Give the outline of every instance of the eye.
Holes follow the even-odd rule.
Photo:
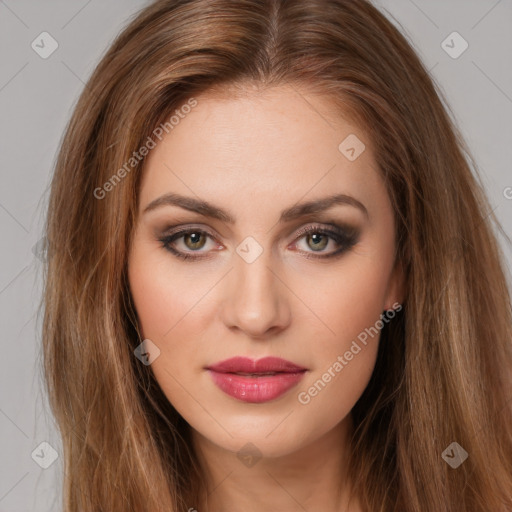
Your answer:
[[[306,247],[299,247],[299,251],[309,258],[329,258],[343,254],[356,244],[359,238],[359,232],[356,228],[349,226],[342,227],[335,224],[329,224],[330,230],[318,225],[310,226],[301,229],[295,234],[296,242],[294,242],[293,247],[297,246],[303,239]],[[213,235],[207,231],[197,228],[189,228],[180,230],[159,238],[163,247],[174,255],[185,260],[195,260],[207,258],[207,253],[221,246],[214,243],[215,239]],[[207,248],[210,240],[214,247]],[[333,246],[331,251],[326,251],[329,245]]]
[[[305,257],[312,258],[326,258],[340,255],[347,251],[357,243],[359,238],[359,233],[356,228],[349,226],[343,228],[335,224],[330,224],[331,229],[327,229],[321,226],[309,226],[301,229],[297,234],[301,238],[294,244],[297,245],[302,239],[306,248],[300,247],[298,248],[308,253]],[[334,246],[334,250],[328,251],[325,250],[329,245]],[[318,253],[318,255],[310,253]]]
[[[214,238],[211,234],[206,231],[199,229],[190,228],[188,229],[181,230],[161,238],[160,241],[165,249],[177,256],[183,259],[194,259],[203,258],[204,256],[191,255],[192,252],[197,253],[209,252],[207,251],[201,251],[207,244],[208,238]]]

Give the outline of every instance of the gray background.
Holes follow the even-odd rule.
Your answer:
[[[61,446],[42,386],[39,323],[37,314],[41,288],[41,265],[34,247],[40,239],[49,181],[63,130],[86,79],[109,44],[131,16],[149,2],[141,0],[0,0],[0,109],[1,177],[0,200],[0,314],[2,333],[0,369],[0,512],[40,511],[59,510],[62,463],[61,457],[44,470],[34,460],[48,460],[51,451],[41,442],[47,442],[61,455]],[[493,209],[509,235],[512,231],[512,0],[379,0],[375,2],[409,38],[445,95],[455,118],[477,162]],[[58,49],[47,59],[41,58],[30,46],[44,30],[58,41]],[[448,55],[441,44],[455,30],[469,43],[469,48],[456,59]],[[500,235],[509,266],[512,261],[511,249]],[[454,51],[460,48],[460,41],[454,40]]]

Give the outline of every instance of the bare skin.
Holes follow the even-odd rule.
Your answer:
[[[161,352],[150,367],[166,396],[191,427],[194,445],[207,476],[208,494],[189,506],[194,510],[213,512],[240,510],[248,512],[321,510],[325,512],[361,512],[359,500],[350,494],[350,477],[346,470],[349,435],[353,427],[350,412],[367,385],[373,371],[378,347],[378,335],[355,351],[353,343],[364,329],[375,325],[384,309],[391,309],[402,301],[402,272],[395,262],[394,221],[390,199],[377,169],[370,142],[360,128],[337,116],[327,98],[285,86],[260,92],[249,88],[246,95],[222,98],[209,95],[197,96],[198,105],[149,154],[141,186],[139,216],[129,256],[129,280],[144,339],[150,339]],[[275,355],[307,369],[301,381],[278,398],[261,403],[248,403],[222,392],[214,383],[206,367],[237,355],[256,359]],[[235,222],[209,216],[172,204],[161,204],[144,211],[154,200],[170,193],[203,200],[228,212]],[[350,196],[349,202],[334,204],[327,209],[280,221],[281,212],[295,205],[339,194]],[[337,147],[352,133],[367,146],[353,162]],[[320,230],[331,230],[334,223],[347,235],[341,242]],[[169,243],[169,234],[177,227],[191,230]],[[171,252],[168,246],[197,259],[182,259]],[[250,263],[240,254],[259,255]],[[309,235],[298,232],[303,227],[315,228]],[[320,390],[308,392],[321,379]],[[162,241],[167,236],[167,249]]]

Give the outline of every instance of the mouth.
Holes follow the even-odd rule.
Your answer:
[[[280,373],[289,373],[287,372],[267,372],[255,373],[235,372],[225,372],[227,373],[231,373],[234,375],[239,375],[243,376],[252,377],[271,376],[276,375]]]
[[[285,360],[273,357],[268,357],[258,360],[254,360],[243,357],[235,357],[210,366],[206,368],[217,387],[226,394],[240,401],[251,403],[259,403],[268,402],[282,396],[298,383],[303,377],[307,369]]]

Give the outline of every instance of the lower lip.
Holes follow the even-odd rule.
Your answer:
[[[252,377],[239,375],[230,373],[222,373],[211,370],[209,371],[214,383],[225,393],[230,396],[241,401],[251,403],[261,403],[273,400],[281,396],[297,384],[303,377],[305,372],[289,373],[281,373],[271,376]]]

